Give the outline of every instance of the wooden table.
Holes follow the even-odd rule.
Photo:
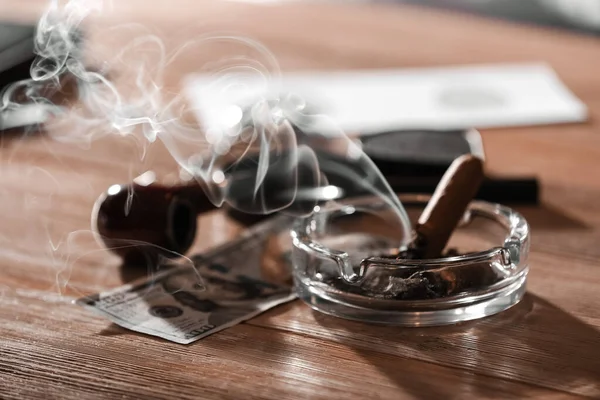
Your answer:
[[[151,146],[146,163],[141,163],[134,143],[115,135],[95,138],[88,146],[63,140],[88,134],[82,127],[54,126],[42,135],[33,134],[23,139],[4,137],[0,151],[0,219],[0,398],[278,398],[476,399],[489,398],[600,398],[600,263],[600,128],[595,120],[600,114],[600,42],[596,38],[402,6],[299,4],[294,3],[253,5],[239,3],[173,0],[152,7],[141,1],[118,2],[117,9],[85,20],[94,51],[87,53],[99,60],[125,42],[115,38],[140,34],[135,26],[116,32],[102,29],[123,22],[141,22],[161,38],[170,52],[192,35],[230,29],[265,43],[284,69],[402,67],[528,61],[547,61],[565,82],[591,109],[591,123],[483,131],[490,173],[539,175],[542,185],[542,206],[518,208],[531,222],[533,237],[529,291],[522,303],[507,312],[482,320],[444,328],[412,329],[374,327],[317,314],[297,300],[186,347],[124,330],[71,303],[80,295],[117,287],[130,278],[120,267],[119,260],[96,244],[90,232],[90,211],[95,198],[112,183],[126,181],[149,166],[169,177],[176,167],[159,145]],[[218,212],[200,219],[203,229],[193,251],[200,251],[232,238],[243,229]],[[218,54],[211,51],[189,54],[168,70],[164,90],[175,88],[179,78]],[[0,6],[0,15],[15,20],[34,20],[39,16],[43,0]],[[126,87],[125,70],[117,65],[111,72]]]

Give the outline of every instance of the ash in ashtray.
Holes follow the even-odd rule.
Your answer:
[[[433,269],[415,267],[407,268],[398,267],[396,271],[390,272],[390,268],[371,268],[359,285],[350,285],[341,278],[334,279],[326,283],[339,290],[363,296],[391,300],[425,300],[448,297],[483,289],[501,280],[504,274],[503,269],[487,261],[465,264],[458,266],[443,266]],[[382,257],[399,260],[415,260],[419,258],[415,251],[410,249],[393,256]],[[449,249],[442,254],[443,258],[463,255],[456,249]]]
[[[331,277],[325,283],[343,292],[356,294],[367,297],[394,300],[426,300],[458,296],[482,290],[503,279],[507,275],[504,266],[490,260],[461,262],[450,258],[462,255],[456,248],[444,251],[453,233],[463,218],[483,179],[483,160],[473,155],[465,155],[456,159],[445,173],[418,219],[412,233],[413,239],[406,245],[407,250],[392,254],[371,254],[370,259],[357,262],[351,257],[350,261],[356,269],[361,268],[360,279],[351,283],[341,277]]]
[[[483,178],[483,160],[471,155],[465,155],[456,159],[447,170],[420,216],[413,232],[413,238],[407,250],[393,256],[396,261],[386,266],[374,265],[367,266],[359,283],[354,286],[345,284],[340,289],[370,297],[403,300],[424,300],[449,297],[479,290],[501,280],[504,274],[503,268],[486,261],[482,262],[460,263],[450,261],[446,264],[439,263],[433,268],[431,264],[414,262],[401,265],[402,260],[430,260],[460,255],[456,249],[444,250],[453,232],[463,217]]]
[[[402,260],[416,260],[422,258],[419,253],[415,248],[409,248],[409,249],[402,251],[392,257],[395,259]],[[454,248],[450,248],[445,251],[441,256],[443,258],[453,257],[457,256],[462,255],[458,250]],[[384,258],[390,258],[390,256],[384,256]]]

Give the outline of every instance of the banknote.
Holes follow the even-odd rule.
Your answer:
[[[291,240],[289,233],[292,221],[286,215],[270,219],[248,230],[237,239],[206,253],[190,257],[193,262],[186,266],[172,267],[141,282],[79,299],[77,303],[127,329],[163,338],[177,343],[188,344],[249,319],[275,306],[293,300],[296,296],[290,284],[291,276]]]

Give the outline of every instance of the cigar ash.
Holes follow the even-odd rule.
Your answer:
[[[361,285],[349,285],[341,279],[333,279],[326,283],[334,286],[339,290],[359,295],[390,300],[427,300],[444,298],[479,290],[500,281],[503,277],[494,267],[485,262],[480,262],[458,268],[441,266],[435,269],[415,268],[407,276],[399,267],[397,274],[382,270],[378,272],[376,268]],[[415,260],[422,260],[419,252],[412,248],[408,249],[392,255],[384,253],[373,254],[373,256],[396,261],[406,260],[407,264]],[[473,253],[450,247],[441,254],[441,259],[468,256]]]

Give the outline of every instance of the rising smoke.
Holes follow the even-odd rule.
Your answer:
[[[248,38],[224,34],[212,34],[189,40],[171,53],[159,36],[144,33],[113,51],[112,59],[99,61],[100,70],[91,70],[86,64],[82,45],[85,41],[84,21],[94,13],[101,13],[109,4],[100,0],[70,0],[64,4],[51,0],[47,11],[39,21],[35,37],[35,52],[37,56],[31,67],[31,78],[14,84],[2,93],[0,108],[13,109],[32,103],[45,105],[49,113],[59,115],[67,111],[55,103],[49,93],[60,89],[66,77],[72,77],[77,86],[77,107],[68,111],[69,118],[75,128],[51,134],[53,140],[83,145],[105,136],[114,135],[135,139],[142,160],[149,145],[158,142],[163,144],[184,173],[202,182],[212,203],[218,206],[227,205],[248,213],[261,214],[279,211],[301,216],[312,212],[314,204],[299,201],[311,190],[326,187],[328,179],[321,166],[321,147],[299,132],[317,129],[345,144],[343,158],[355,167],[351,168],[341,162],[333,167],[345,178],[363,185],[364,191],[382,198],[395,212],[404,231],[399,237],[410,238],[410,223],[402,205],[372,161],[327,116],[309,112],[306,103],[296,95],[279,93],[280,70],[276,59],[265,46]],[[183,92],[166,94],[164,77],[169,67],[183,55],[197,54],[221,43],[235,46],[255,55],[253,59],[241,52],[198,67],[198,71],[211,76],[211,96],[201,100],[209,105],[201,111],[190,106]],[[117,62],[126,55],[135,55],[127,64],[119,64],[135,77],[127,90],[119,90],[106,73]],[[263,92],[275,95],[255,97],[254,86],[245,85],[248,79],[259,83]],[[190,115],[202,116],[200,123],[190,120]],[[152,54],[151,60],[143,54]]]

